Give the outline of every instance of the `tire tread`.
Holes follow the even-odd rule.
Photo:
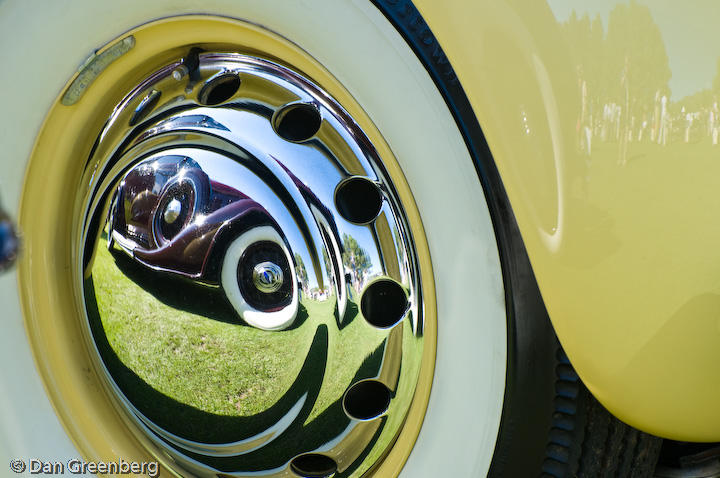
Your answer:
[[[651,477],[658,459],[662,443],[661,439],[641,432],[625,424],[611,415],[586,389],[572,367],[562,348],[558,344],[555,390],[556,394],[552,425],[548,435],[548,444],[542,470],[544,474],[558,478],[646,478]]]

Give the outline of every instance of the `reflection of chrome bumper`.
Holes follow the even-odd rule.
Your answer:
[[[134,251],[138,245],[131,240],[126,238],[117,231],[113,230],[112,233],[112,239],[125,253],[134,258]]]

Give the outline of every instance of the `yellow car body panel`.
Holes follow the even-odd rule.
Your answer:
[[[444,48],[474,109],[500,173],[530,257],[546,306],[560,341],[585,384],[600,401],[621,420],[650,433],[679,440],[720,441],[720,187],[720,116],[717,103],[720,97],[720,45],[716,36],[720,7],[714,0],[623,2],[604,0],[524,0],[446,1],[416,0],[417,6]]]

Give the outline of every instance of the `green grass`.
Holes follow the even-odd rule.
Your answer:
[[[257,414],[285,393],[299,371],[312,339],[312,329],[300,327],[288,332],[276,333],[263,331],[235,323],[220,321],[168,305],[129,279],[115,266],[112,257],[102,248],[98,253],[93,270],[96,297],[104,331],[110,346],[121,362],[155,390],[177,401],[210,413],[231,416],[245,416]],[[209,311],[218,309],[216,302],[222,299],[216,291],[203,287]]]
[[[245,325],[227,302],[221,290],[204,286],[146,269],[120,252],[111,253],[99,246],[93,265],[92,278],[86,286],[93,333],[107,367],[126,396],[146,415],[175,433],[193,439],[215,441],[249,436],[271,424],[309,389],[316,389],[315,406],[306,411],[304,425],[321,416],[332,407],[338,407],[345,390],[356,380],[376,375],[381,364],[382,346],[388,332],[375,329],[362,320],[358,320],[357,305],[351,304],[345,326],[340,330],[335,323],[334,302],[318,303],[305,300],[298,316],[299,325],[284,331],[264,331]],[[317,342],[316,350],[311,353],[313,341]]]

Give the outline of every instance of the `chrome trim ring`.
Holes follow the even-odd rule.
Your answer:
[[[117,106],[98,138],[84,174],[81,263],[87,325],[108,387],[133,422],[183,470],[199,476],[358,476],[380,463],[397,437],[414,397],[424,346],[424,306],[417,254],[405,209],[377,150],[350,115],[321,88],[295,70],[263,58],[229,52],[202,52],[192,49],[148,74]],[[274,266],[272,287],[258,287],[257,270]],[[182,191],[182,184],[192,184],[192,192]]]

